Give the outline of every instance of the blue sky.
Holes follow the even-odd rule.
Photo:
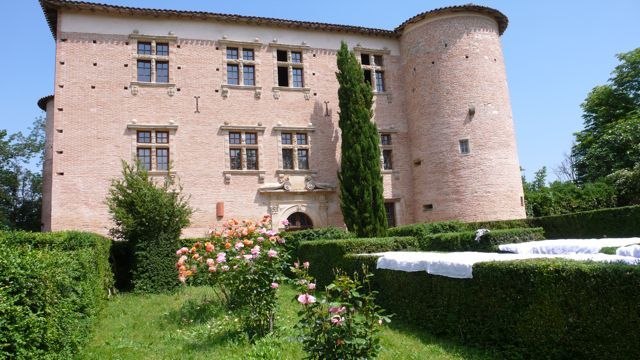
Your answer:
[[[594,86],[605,83],[617,61],[614,55],[640,46],[640,27],[636,16],[640,13],[640,0],[536,0],[477,0],[476,3],[496,8],[505,13],[510,19],[509,27],[502,38],[517,136],[520,162],[529,178],[533,172],[545,165],[551,169],[559,164],[565,152],[569,151],[574,133],[582,128],[580,103]],[[52,93],[55,46],[37,0],[2,1],[0,5],[0,30],[5,36],[0,65],[3,72],[4,85],[0,87],[2,115],[0,119],[0,129],[7,129],[11,132],[25,131],[35,117],[43,114],[36,104],[38,98]],[[415,14],[439,7],[462,4],[469,1],[438,0],[434,1],[392,1],[372,0],[364,1],[326,0],[319,2],[249,0],[239,1],[172,0],[102,0],[106,3],[132,6],[197,10],[346,24],[392,29]]]

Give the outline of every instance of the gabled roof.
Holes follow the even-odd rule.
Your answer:
[[[419,14],[406,21],[395,29],[391,30],[345,25],[271,18],[252,16],[195,11],[141,8],[95,3],[82,1],[62,0],[39,0],[52,34],[56,39],[58,10],[87,11],[124,15],[166,17],[198,19],[215,21],[300,29],[361,34],[372,36],[393,37],[398,37],[408,25],[427,18],[449,13],[466,12],[478,12],[493,18],[498,24],[500,36],[505,30],[508,23],[507,17],[496,9],[471,4],[447,7],[436,9]]]

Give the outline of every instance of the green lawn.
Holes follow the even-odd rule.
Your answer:
[[[218,356],[228,359],[302,359],[304,355],[301,345],[295,338],[296,334],[292,327],[297,321],[298,304],[291,301],[295,294],[292,288],[282,286],[279,292],[280,316],[278,320],[278,329],[275,333],[253,345],[249,344],[242,333],[238,332],[235,317],[216,304],[210,287],[187,288],[170,295],[145,295],[123,294],[112,299],[98,320],[90,341],[79,355],[79,359],[214,359]],[[382,333],[383,350],[379,359],[491,359],[488,354],[438,339],[394,320]],[[209,306],[202,306],[207,301]]]

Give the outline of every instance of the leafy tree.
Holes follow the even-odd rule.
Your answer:
[[[134,256],[132,278],[135,292],[160,292],[173,289],[178,283],[175,268],[175,250],[180,247],[179,237],[183,228],[189,225],[192,211],[188,204],[188,200],[181,192],[181,187],[176,185],[169,175],[160,185],[144,170],[123,161],[122,179],[113,180],[106,202],[115,225],[111,230],[112,237],[129,242],[130,256]]]
[[[36,231],[40,231],[41,216],[42,177],[40,173],[31,171],[30,167],[41,167],[44,154],[44,118],[40,117],[35,120],[30,132],[27,136],[19,133],[9,135],[6,130],[0,130],[0,227]],[[37,159],[36,164],[31,160]]]
[[[376,126],[371,120],[373,114],[372,110],[373,94],[370,84],[365,83],[363,72],[354,54],[350,52],[346,43],[343,41],[337,55],[338,70],[337,77],[340,86],[338,92],[340,112],[339,117],[339,125],[342,133],[341,156],[341,167],[339,172],[341,208],[347,228],[361,237],[372,237],[381,236],[386,233],[387,223],[384,205],[383,190],[380,161],[379,136]]]
[[[524,179],[523,188],[524,186],[527,216],[531,217],[535,217],[566,214],[603,208],[608,208],[616,206],[616,190],[614,186],[607,182],[601,181],[579,185],[569,181],[565,182],[559,181],[555,181],[548,185],[546,182],[546,168],[544,167],[535,173],[535,178],[532,182],[528,182]]]
[[[616,189],[618,206],[623,206],[636,205],[640,204],[640,164],[638,164],[631,170],[623,169],[615,172],[607,176],[606,180]]]
[[[575,134],[576,140],[571,153],[575,159],[575,168],[578,181],[583,183],[600,179],[618,170],[630,169],[640,162],[640,93],[640,47],[630,52],[617,55],[620,63],[614,70],[608,84],[596,87],[591,91],[582,105],[583,110],[584,130]]]

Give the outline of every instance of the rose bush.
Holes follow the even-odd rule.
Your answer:
[[[315,296],[316,285],[314,279],[308,274],[309,262],[304,262],[301,266],[296,262],[291,270],[297,277],[297,284],[300,293],[296,299],[303,307],[299,314],[301,319],[296,327],[302,332],[302,344],[310,359],[370,359],[376,357],[380,350],[379,339],[379,333],[383,323],[390,321],[388,316],[384,315],[382,309],[374,303],[375,292],[371,290],[370,281],[372,276],[364,267],[362,279],[356,273],[351,277],[339,272],[333,282],[327,286],[324,294]]]
[[[222,229],[212,229],[207,243],[197,242],[190,248],[184,247],[176,251],[178,258],[176,265],[179,280],[183,283],[206,284],[214,286],[220,299],[231,309],[238,312],[245,330],[251,339],[264,336],[273,330],[277,288],[282,280],[288,257],[284,251],[284,241],[271,227],[271,218],[267,215],[257,222],[249,220],[235,220],[224,221]]]

